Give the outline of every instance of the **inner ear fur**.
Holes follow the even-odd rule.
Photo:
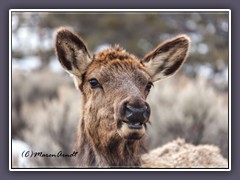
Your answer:
[[[56,34],[55,50],[56,52],[57,57],[60,63],[65,70],[71,74],[77,76],[81,76],[85,71],[87,67],[91,62],[91,56],[86,45],[82,39],[79,36],[65,28],[59,28]]]
[[[162,79],[171,75],[175,74],[177,71],[185,61],[189,53],[190,42],[190,38],[186,35],[179,35],[169,40],[165,41],[159,45],[153,50],[150,52],[143,58],[142,63],[145,66],[152,77],[153,81],[156,81]]]

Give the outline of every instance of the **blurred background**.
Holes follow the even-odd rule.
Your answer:
[[[229,29],[229,18],[227,12],[187,12],[115,13],[51,12],[12,12],[12,125],[12,159],[13,167],[69,167],[75,165],[71,158],[19,158],[23,150],[32,150],[47,153],[55,153],[61,150],[65,153],[72,153],[73,149],[78,121],[80,119],[81,93],[75,89],[72,79],[68,74],[64,72],[57,60],[54,51],[54,36],[57,28],[61,26],[67,27],[77,33],[84,39],[92,53],[94,53],[117,43],[132,53],[141,58],[161,42],[178,34],[187,34],[192,40],[190,54],[184,66],[175,76],[156,83],[148,98],[152,110],[151,119],[151,124],[148,128],[147,143],[149,150],[164,144],[179,137],[183,138],[188,142],[196,145],[201,144],[213,144],[219,147],[223,156],[228,159],[228,99]]]

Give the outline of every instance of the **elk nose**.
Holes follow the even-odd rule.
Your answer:
[[[129,104],[127,104],[125,110],[125,115],[128,121],[131,122],[137,122],[142,123],[146,122],[149,118],[150,114],[150,109],[148,105],[145,105],[141,107],[137,107]]]

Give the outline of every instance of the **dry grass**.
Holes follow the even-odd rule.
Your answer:
[[[228,168],[228,162],[225,158],[224,159],[220,153],[219,149],[215,146],[209,145],[201,145],[195,146],[189,143],[187,143],[182,139],[179,139],[169,142],[161,147],[157,148],[142,156],[142,160],[143,162],[142,167],[159,168]]]

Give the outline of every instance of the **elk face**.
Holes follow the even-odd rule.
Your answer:
[[[97,133],[99,137],[109,136],[118,134],[120,138],[131,139],[139,139],[145,134],[146,124],[149,120],[150,112],[150,108],[146,100],[146,98],[153,84],[153,82],[169,76],[173,74],[178,70],[185,60],[188,54],[189,46],[189,38],[183,34],[161,44],[155,49],[149,53],[141,60],[130,54],[118,47],[100,52],[92,57],[89,52],[84,42],[75,34],[63,28],[58,31],[56,38],[56,53],[61,64],[65,70],[74,76],[76,87],[82,91],[83,95],[83,116],[86,116],[85,121],[85,127],[89,132],[89,134]]]
[[[150,108],[148,104],[145,100],[149,92],[152,85],[152,81],[151,77],[139,60],[135,57],[125,52],[126,51],[117,47],[111,50],[106,50],[93,57],[93,62],[90,64],[85,76],[88,83],[83,85],[83,91],[90,95],[95,102],[97,102],[94,106],[98,111],[99,116],[95,118],[100,118],[107,122],[106,126],[110,126],[122,137],[128,139],[140,139],[144,135],[147,121],[148,122],[150,114]],[[100,116],[99,110],[102,112]]]

